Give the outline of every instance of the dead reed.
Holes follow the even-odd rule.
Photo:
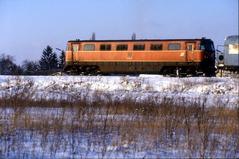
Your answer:
[[[102,158],[117,157],[121,158],[166,157],[197,157],[204,158],[213,157],[234,158],[239,157],[239,108],[227,108],[222,106],[208,107],[205,105],[206,101],[200,104],[196,102],[190,105],[184,102],[176,103],[172,99],[164,98],[161,103],[155,103],[155,101],[149,99],[143,102],[137,102],[129,98],[125,100],[113,100],[110,95],[99,92],[94,93],[94,100],[89,102],[86,95],[80,98],[81,94],[74,94],[63,99],[51,99],[47,100],[44,95],[40,100],[34,100],[31,96],[34,91],[32,81],[28,81],[23,85],[17,85],[14,91],[5,91],[5,96],[0,97],[0,158],[57,158],[61,157],[72,158],[86,158],[97,157]]]

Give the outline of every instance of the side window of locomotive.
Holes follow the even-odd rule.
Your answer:
[[[100,50],[103,51],[110,51],[111,49],[111,45],[109,44],[101,44],[100,46]]]
[[[85,44],[83,48],[84,51],[94,51],[95,49],[95,45],[93,44]]]
[[[193,51],[193,46],[194,45],[190,44],[188,45],[187,46],[187,50],[189,51]]]
[[[151,50],[162,50],[163,49],[163,45],[161,44],[151,44],[150,49]]]
[[[72,45],[73,49],[73,52],[77,52],[79,49],[79,45],[78,44],[74,44]]]
[[[168,50],[180,50],[181,49],[181,45],[178,43],[169,43],[168,46]]]
[[[136,44],[133,46],[133,50],[145,50],[145,45],[140,45]]]
[[[205,50],[208,51],[215,51],[215,50],[214,46],[212,42],[207,42],[200,45],[200,50],[205,51]]]
[[[204,51],[205,50],[205,46],[204,45],[200,45],[200,50]]]
[[[239,54],[239,44],[229,44],[228,49],[229,49],[228,53],[229,51],[229,54]]]
[[[121,45],[117,45],[116,50],[128,50],[128,45],[127,45],[119,44]]]

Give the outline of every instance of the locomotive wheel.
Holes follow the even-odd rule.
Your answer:
[[[98,66],[84,66],[82,69],[81,73],[84,75],[96,75],[100,73],[99,68],[98,70]]]

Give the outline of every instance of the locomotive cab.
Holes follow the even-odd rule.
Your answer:
[[[75,55],[78,50],[78,44],[73,44],[72,42],[68,41],[65,55],[65,64],[64,71],[67,72],[73,69],[74,69],[74,65],[76,61],[75,59]]]
[[[200,49],[203,53],[203,60],[201,64],[203,66],[201,66],[203,70],[203,71],[206,75],[207,76],[215,76],[216,69],[215,66],[215,50],[213,41],[210,39],[208,39],[202,38],[200,46]]]

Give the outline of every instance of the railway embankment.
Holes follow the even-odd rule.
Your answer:
[[[195,103],[205,103],[205,107],[221,107],[234,108],[238,106],[239,99],[238,95],[239,89],[239,78],[223,77],[224,78],[216,77],[199,77],[177,78],[165,77],[157,75],[141,75],[139,76],[0,76],[0,98],[16,101],[21,99],[25,101],[29,100],[34,101],[52,100],[53,101],[67,101],[71,102],[79,100],[85,100],[89,102],[93,102],[99,99],[105,100],[122,101],[126,100],[134,102],[141,103],[149,100],[155,103],[161,103],[165,98],[173,101],[176,103],[185,103],[189,106]]]

